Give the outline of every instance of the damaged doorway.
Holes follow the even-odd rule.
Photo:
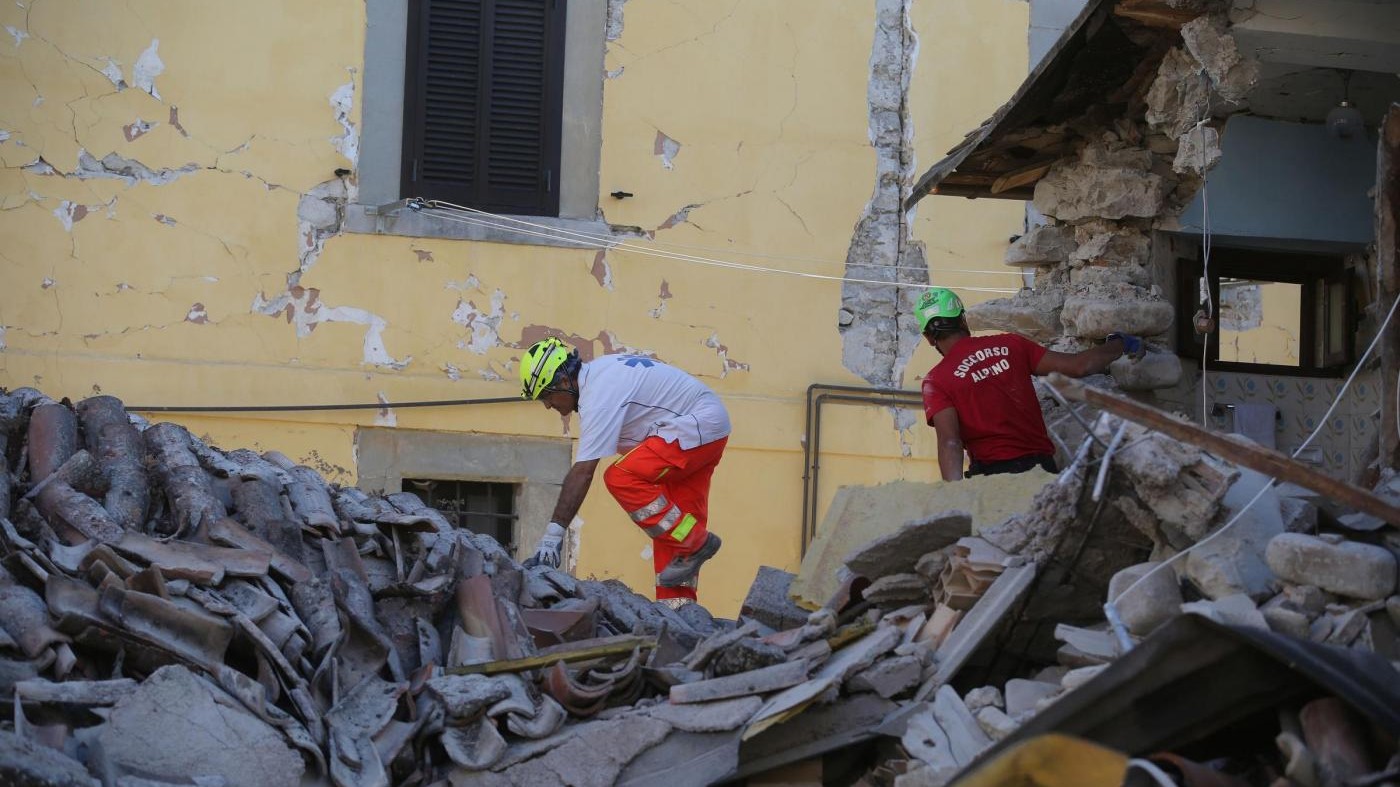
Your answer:
[[[514,552],[517,544],[515,501],[517,493],[517,485],[510,483],[440,479],[415,479],[405,478],[402,482],[402,491],[415,494],[427,504],[444,514],[454,527],[464,528],[474,533],[489,535],[509,551]]]

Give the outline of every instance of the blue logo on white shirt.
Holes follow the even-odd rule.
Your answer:
[[[651,359],[639,356],[617,356],[618,360],[624,362],[626,366],[633,367],[640,366],[644,368],[649,368],[654,366],[655,362]]]

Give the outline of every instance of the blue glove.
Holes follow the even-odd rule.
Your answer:
[[[537,545],[535,553],[522,564],[527,569],[541,564],[556,569],[560,567],[562,561],[561,556],[563,538],[567,531],[564,527],[551,522]]]
[[[1130,334],[1114,332],[1107,335],[1106,341],[1111,341],[1116,339],[1122,342],[1123,346],[1123,354],[1135,360],[1140,359],[1145,355],[1145,346],[1143,340],[1136,336]]]

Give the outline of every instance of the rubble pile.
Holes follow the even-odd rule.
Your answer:
[[[372,785],[701,784],[739,780],[797,763],[839,762],[844,784],[945,785],[1110,678],[1190,613],[1396,659],[1395,533],[1294,490],[1270,490],[1241,517],[1235,515],[1265,482],[1186,445],[1127,426],[1097,501],[1092,494],[1104,456],[1087,442],[1072,466],[1044,487],[1029,511],[973,533],[972,517],[956,510],[909,521],[846,555],[839,591],[815,613],[798,607],[788,595],[793,574],[762,568],[736,621],[717,620],[696,603],[675,609],[644,599],[616,581],[579,580],[547,567],[524,568],[491,538],[457,529],[412,494],[373,495],[332,485],[277,454],[212,448],[173,423],[145,424],[108,396],[68,405],[25,388],[0,396],[0,529],[0,697],[14,713],[0,732],[0,781],[41,784],[302,784]],[[1328,760],[1304,724],[1282,728],[1270,765]],[[1112,597],[1126,628],[1116,633],[1103,621],[1100,604]],[[1372,735],[1346,706],[1303,715],[1340,715]],[[1121,426],[1104,417],[1095,431],[1112,435]],[[1338,533],[1339,522],[1373,530]],[[1187,547],[1191,555],[1153,572]]]

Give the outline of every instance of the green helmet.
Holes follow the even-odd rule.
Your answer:
[[[964,307],[959,297],[947,288],[934,287],[925,291],[920,297],[915,306],[915,313],[919,321],[921,333],[928,333],[930,329],[937,331],[956,329],[964,313]]]
[[[574,354],[573,349],[557,338],[551,337],[535,343],[526,352],[522,358],[519,369],[522,386],[522,397],[526,399],[537,400],[546,389],[550,388],[558,371]]]

